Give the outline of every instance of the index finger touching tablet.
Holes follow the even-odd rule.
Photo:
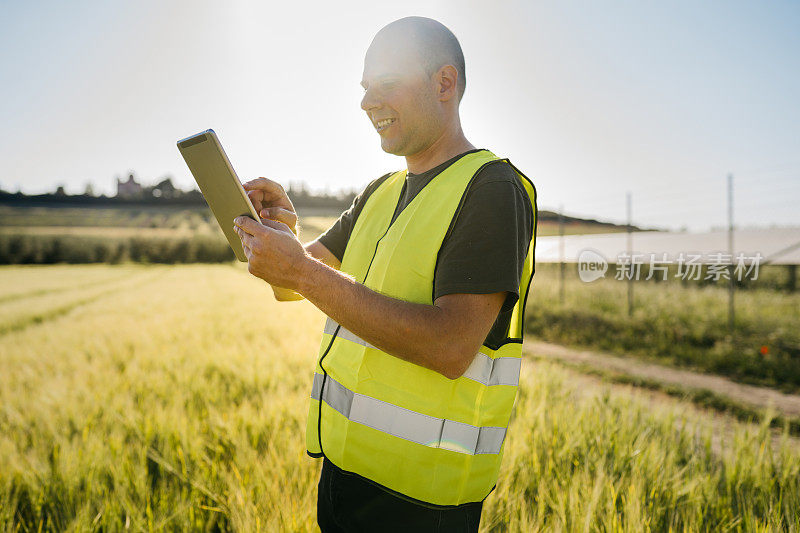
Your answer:
[[[264,177],[260,177],[242,184],[244,188],[257,210],[259,210],[263,207],[281,207],[294,211],[294,208],[283,186],[279,183],[273,180]],[[263,205],[256,205],[257,202]]]

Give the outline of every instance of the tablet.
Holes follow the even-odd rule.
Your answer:
[[[196,181],[204,197],[229,243],[239,261],[248,262],[240,239],[234,228],[234,218],[241,215],[249,216],[259,222],[260,218],[240,182],[214,131],[210,129],[178,141],[177,146]]]

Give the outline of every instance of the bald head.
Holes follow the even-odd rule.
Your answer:
[[[471,146],[464,136],[460,125],[459,104],[465,88],[464,60],[460,45],[454,35],[438,21],[422,17],[407,17],[388,24],[376,34],[365,56],[361,85],[364,89],[361,106],[379,134],[383,150],[392,154],[405,156],[411,172],[428,166],[422,162],[440,159],[431,155],[455,155],[458,150],[464,151]]]
[[[458,73],[457,86],[458,100],[460,101],[464,93],[466,80],[465,75],[465,62],[461,47],[456,37],[446,26],[435,20],[423,17],[412,16],[397,20],[385,26],[376,34],[371,47],[391,46],[398,52],[413,55],[413,60],[418,63],[428,76],[432,75],[445,65],[452,65]]]

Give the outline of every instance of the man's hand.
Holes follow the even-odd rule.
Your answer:
[[[266,219],[259,223],[246,216],[240,216],[234,219],[234,229],[241,239],[248,262],[248,271],[255,276],[261,278],[275,287],[296,290],[300,285],[309,262],[313,261],[295,235],[285,223]]]
[[[297,224],[298,218],[292,203],[284,189],[279,183],[264,177],[260,177],[242,184],[263,225],[269,220],[284,223],[296,236],[298,231]],[[277,301],[294,301],[304,298],[292,290],[272,285],[274,295]]]
[[[261,218],[284,223],[296,236],[298,218],[294,207],[284,189],[279,183],[264,177],[259,177],[242,185],[255,209]]]

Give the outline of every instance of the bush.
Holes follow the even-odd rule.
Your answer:
[[[800,331],[797,327],[799,294],[789,294],[768,284],[737,289],[734,335],[730,335],[728,324],[728,293],[726,285],[643,281],[635,281],[633,316],[627,316],[627,283],[608,278],[585,284],[578,279],[574,267],[565,279],[564,302],[560,299],[558,265],[538,265],[525,315],[525,327],[528,332],[546,341],[594,348],[615,353],[650,357],[666,363],[730,377],[743,382],[779,387],[787,391],[800,392]]]
[[[154,237],[146,236],[124,237],[107,237],[88,235],[56,235],[0,234],[0,264],[109,263],[119,263],[125,261],[148,263],[217,263],[231,261],[236,257],[225,239],[217,236],[198,235],[187,237]]]

